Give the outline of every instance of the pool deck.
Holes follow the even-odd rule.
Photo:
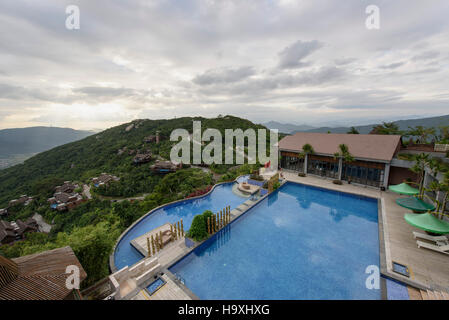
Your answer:
[[[187,293],[167,275],[165,274],[161,277],[166,283],[151,296],[144,288],[135,296],[130,300],[192,300],[192,297]]]
[[[350,184],[337,185],[333,184],[331,180],[313,176],[299,177],[296,173],[284,172],[284,178],[290,181],[323,188],[381,199],[381,221],[379,221],[381,248],[381,259],[384,263],[381,262],[381,273],[387,276],[396,279],[416,288],[421,289],[439,290],[447,292],[449,289],[449,256],[436,252],[425,249],[419,249],[413,236],[412,231],[424,232],[406,223],[403,217],[407,210],[394,203],[397,198],[404,197],[390,192],[384,192],[374,188]],[[410,278],[403,276],[392,271],[392,261],[408,266],[410,273]]]

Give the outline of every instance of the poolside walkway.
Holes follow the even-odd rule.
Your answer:
[[[166,283],[152,295],[150,296],[148,292],[144,288],[135,296],[130,300],[192,300],[192,298],[177,285],[171,278],[166,275],[164,275],[161,277]]]
[[[383,232],[383,236],[385,243],[386,275],[393,277],[410,285],[423,289],[441,290],[447,292],[449,289],[449,256],[428,250],[418,248],[412,233],[414,231],[423,232],[406,223],[403,217],[407,210],[399,206],[394,201],[401,196],[390,192],[384,192],[373,188],[347,184],[339,185],[333,184],[331,180],[311,176],[301,177],[294,173],[288,172],[283,172],[284,177],[289,181],[297,182],[309,185],[382,199],[383,207],[382,222]],[[410,278],[392,272],[392,261],[408,266],[410,270]]]

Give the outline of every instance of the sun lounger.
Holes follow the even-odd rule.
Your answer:
[[[413,232],[414,238],[416,239],[418,238],[423,239],[437,243],[440,245],[449,245],[449,241],[447,237],[445,236],[432,236],[430,235],[417,232]]]
[[[440,246],[427,243],[423,242],[418,240],[417,242],[418,248],[422,248],[421,247],[431,250],[449,255],[449,245]]]

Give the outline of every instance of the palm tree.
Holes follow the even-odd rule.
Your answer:
[[[448,171],[446,172],[445,172],[443,180],[440,184],[440,191],[444,192],[444,195],[442,204],[441,208],[441,212],[443,215],[446,208],[447,201],[449,200],[449,171]]]
[[[436,129],[431,127],[427,128],[426,128],[422,126],[416,126],[415,128],[409,127],[409,129],[406,135],[409,136],[417,136],[418,138],[418,142],[422,144],[426,144],[428,142],[428,138],[432,136],[435,137],[436,133]]]
[[[313,146],[307,143],[302,146],[302,150],[301,155],[304,156],[309,154],[313,154],[314,153],[314,149]]]
[[[339,151],[334,153],[334,158],[337,159],[337,158],[342,160],[341,163],[341,169],[339,165],[339,180],[341,177],[340,172],[342,172],[343,168],[343,161],[346,162],[353,162],[354,160],[354,158],[350,152],[348,146],[344,144],[340,144],[339,147]],[[339,164],[340,166],[340,162],[339,160]]]
[[[305,159],[304,163],[304,167],[303,171],[305,174],[307,170],[308,160],[308,155],[310,154],[314,154],[315,152],[313,146],[308,143],[307,143],[302,146],[302,151],[300,154],[300,158],[301,158]]]
[[[353,162],[354,160],[354,158],[350,152],[348,146],[345,144],[340,144],[339,147],[339,151],[333,154],[335,158],[340,158],[347,162]]]
[[[347,134],[359,134],[359,132],[355,127],[351,127],[349,131],[348,130]]]
[[[370,134],[392,135],[402,135],[402,132],[397,124],[393,122],[383,122],[382,124],[378,125],[377,125],[371,130]]]
[[[429,166],[431,161],[430,155],[428,154],[423,153],[419,154],[414,157],[415,163],[411,169],[410,167],[410,170],[418,175],[419,195],[420,198],[422,198],[424,193],[424,186],[425,168]]]

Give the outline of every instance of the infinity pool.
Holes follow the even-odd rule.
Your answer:
[[[183,278],[187,287],[201,299],[381,299],[380,290],[366,288],[365,283],[368,276],[365,272],[366,268],[371,265],[379,266],[378,211],[377,200],[288,182],[273,193],[176,264],[170,267],[170,271]]]
[[[193,218],[196,214],[200,214],[206,210],[210,210],[215,213],[227,206],[231,206],[231,209],[235,208],[248,199],[232,193],[232,189],[234,182],[216,186],[211,193],[204,197],[197,199],[189,199],[163,207],[155,211],[143,219],[128,231],[121,239],[117,245],[114,254],[114,262],[115,266],[118,270],[126,266],[131,266],[143,258],[141,253],[131,246],[130,241],[142,235],[151,230],[168,222],[173,223],[183,219],[183,223],[185,230],[189,229]],[[241,177],[240,179],[246,179]]]

